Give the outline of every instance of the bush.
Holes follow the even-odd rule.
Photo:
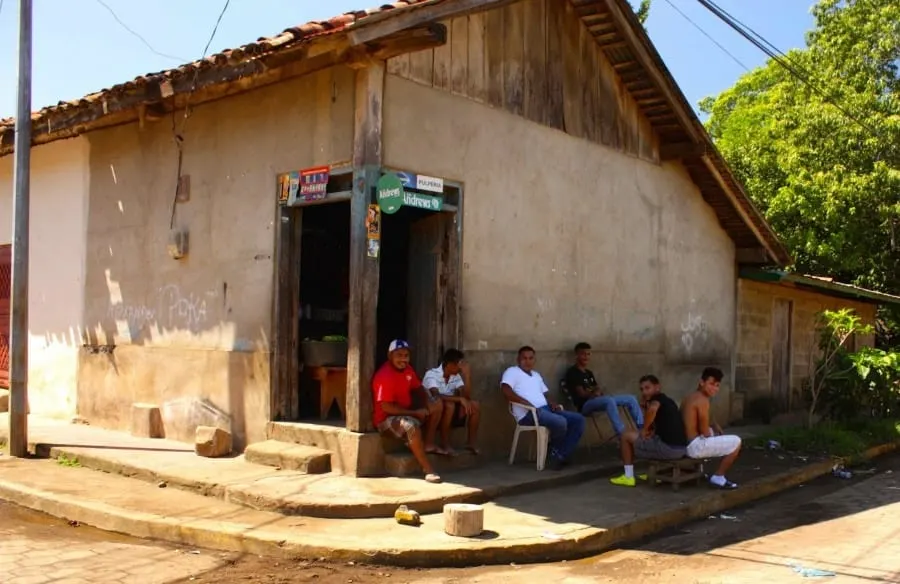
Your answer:
[[[847,351],[846,341],[854,335],[870,334],[873,328],[862,324],[850,309],[836,311],[825,311],[820,315],[819,332],[819,345],[821,356],[817,363],[815,374],[809,385],[810,409],[810,421],[815,412],[823,413],[833,420],[848,420],[862,416],[875,419],[897,417],[900,413],[900,353],[867,347],[855,352]]]

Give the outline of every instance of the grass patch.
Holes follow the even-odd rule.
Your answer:
[[[775,428],[756,440],[756,445],[763,446],[770,440],[779,441],[783,450],[811,454],[822,454],[843,457],[859,455],[868,448],[900,440],[900,423],[895,420],[879,420],[864,419],[844,423],[824,422],[808,429],[800,427]]]
[[[81,467],[80,463],[76,457],[70,457],[65,454],[61,454],[57,457],[56,461],[58,465],[66,467]]]

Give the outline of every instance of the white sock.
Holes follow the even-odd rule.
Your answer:
[[[724,476],[720,475],[714,475],[710,477],[710,482],[715,485],[720,486],[724,486],[726,482],[726,478]]]
[[[634,477],[634,466],[632,465],[625,465],[624,468],[624,473],[626,478],[633,479]]]

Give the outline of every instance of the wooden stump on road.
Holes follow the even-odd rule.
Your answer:
[[[480,535],[483,530],[483,522],[484,514],[483,507],[479,505],[467,504],[447,504],[443,506],[444,525],[444,529],[446,533],[453,536],[466,537],[474,537]]]

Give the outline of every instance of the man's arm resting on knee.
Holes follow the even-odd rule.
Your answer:
[[[419,418],[423,416],[427,416],[428,412],[427,409],[411,410],[405,409],[392,402],[382,402],[381,405],[383,412],[389,416],[409,416]]]

